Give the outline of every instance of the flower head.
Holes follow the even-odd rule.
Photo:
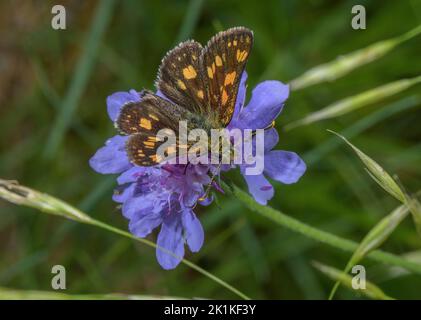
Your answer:
[[[191,165],[165,164],[152,167],[143,167],[132,164],[127,155],[125,147],[128,137],[117,135],[107,141],[104,147],[100,148],[90,160],[91,167],[98,172],[104,174],[121,174],[117,179],[119,185],[113,197],[114,201],[121,203],[123,215],[129,220],[129,231],[139,237],[146,237],[156,228],[161,226],[157,241],[158,248],[156,252],[157,260],[164,269],[173,269],[178,265],[184,255],[185,243],[193,253],[199,251],[204,241],[204,232],[201,224],[193,211],[196,204],[209,205],[214,198],[206,193],[207,186],[213,183],[208,173],[219,174],[219,166],[201,164]],[[240,84],[234,114],[227,128],[250,129],[265,129],[264,142],[264,172],[257,175],[247,175],[247,164],[238,165],[248,185],[249,191],[258,203],[265,204],[274,194],[273,188],[266,176],[287,184],[296,182],[302,175],[306,168],[304,163],[294,152],[272,150],[278,142],[277,130],[269,127],[281,111],[289,92],[289,87],[278,81],[264,81],[256,87],[248,104],[244,107],[247,75],[244,71]],[[139,101],[142,95],[134,90],[127,92],[117,92],[107,98],[108,114],[113,122],[118,118],[121,108],[129,102]],[[233,166],[223,166],[224,171],[235,167]],[[156,92],[162,97],[162,93]],[[169,254],[166,250],[174,254]]]

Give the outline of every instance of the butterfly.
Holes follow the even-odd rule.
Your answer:
[[[161,130],[172,130],[178,135],[180,121],[186,121],[188,130],[200,128],[208,132],[212,129],[218,129],[225,128],[230,122],[234,112],[241,77],[246,65],[253,43],[253,31],[243,27],[235,27],[214,35],[204,47],[199,43],[193,40],[184,41],[168,52],[162,60],[155,84],[157,90],[163,94],[155,94],[150,91],[143,91],[140,101],[127,103],[123,106],[115,124],[120,134],[129,136],[126,145],[126,151],[131,162],[140,166],[153,166],[162,162],[162,158],[157,154],[157,150],[163,141],[157,138],[157,133]],[[183,144],[177,139],[176,146],[167,149],[167,156],[177,156],[181,150],[186,150],[191,146]]]

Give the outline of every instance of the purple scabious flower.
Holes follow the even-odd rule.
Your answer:
[[[114,201],[122,204],[122,213],[129,221],[129,231],[137,237],[146,237],[156,228],[161,226],[158,236],[156,254],[159,264],[165,269],[174,269],[184,256],[185,243],[193,253],[199,251],[204,241],[204,232],[201,224],[193,211],[196,204],[209,205],[213,200],[212,196],[202,199],[207,185],[212,181],[208,173],[218,171],[215,165],[182,165],[168,164],[152,167],[143,167],[132,164],[129,160],[125,148],[127,136],[116,135],[108,140],[104,146],[98,150],[90,160],[91,167],[96,171],[103,174],[121,174],[117,179],[119,185],[113,197]],[[257,85],[248,104],[244,107],[247,75],[244,71],[239,89],[234,114],[228,129],[266,129],[280,113],[289,93],[289,87],[278,81],[266,81]],[[246,175],[247,164],[238,165],[248,185],[249,191],[258,203],[265,204],[274,196],[274,189],[265,176],[287,184],[296,182],[302,175],[306,168],[304,162],[293,152],[273,150],[278,141],[278,135],[275,128],[265,130],[264,161],[264,173],[257,175]],[[110,119],[114,122],[118,117],[121,109],[126,103],[140,100],[141,96],[137,91],[131,90],[127,92],[117,92],[107,98],[107,109]],[[223,165],[224,171],[231,167]],[[160,92],[156,93],[165,98]]]
[[[289,86],[275,80],[264,81],[257,85],[253,90],[250,100],[246,106],[244,106],[245,102],[247,73],[243,72],[242,78],[240,83],[234,115],[228,127],[230,129],[236,128],[241,129],[261,129],[270,128],[265,130],[264,141],[264,173],[256,175],[247,175],[245,171],[248,165],[245,164],[239,165],[241,173],[246,181],[250,193],[258,203],[265,205],[273,197],[274,193],[273,187],[266,177],[267,175],[274,180],[287,184],[296,183],[306,170],[306,166],[303,160],[294,152],[279,150],[272,150],[277,144],[279,140],[278,134],[275,128],[271,128],[271,125],[282,111],[285,102],[289,95]]]
[[[164,269],[172,269],[176,267],[184,256],[184,248],[185,242],[193,253],[199,251],[204,241],[204,234],[202,226],[193,211],[193,207],[198,203],[202,205],[208,205],[213,201],[211,196],[203,200],[199,199],[205,192],[205,186],[209,184],[211,180],[207,172],[213,168],[203,165],[190,165],[186,168],[182,165],[163,165],[159,167],[143,167],[134,165],[130,162],[125,149],[125,144],[128,138],[127,136],[116,135],[108,140],[104,147],[100,148],[90,160],[90,166],[96,171],[103,174],[121,174],[117,179],[119,186],[114,195],[113,200],[122,204],[123,215],[129,220],[129,231],[137,237],[146,237],[156,228],[161,225],[157,241],[158,247],[156,251],[157,260]],[[127,92],[117,92],[107,98],[107,105],[108,113],[112,121],[116,120],[123,105],[129,102],[141,100],[139,93],[134,90]],[[173,255],[159,249],[159,247],[173,253]]]
[[[157,241],[157,246],[172,252],[175,256],[169,254],[158,248],[156,254],[159,263],[165,269],[172,269],[176,267],[184,255],[185,242],[193,253],[199,251],[204,241],[204,232],[201,224],[192,209],[204,192],[204,186],[210,182],[210,178],[207,173],[209,168],[199,165],[186,167],[183,165],[164,165],[160,167],[144,167],[134,166],[120,175],[117,180],[123,191],[116,193],[113,198],[116,202],[122,203],[122,213],[129,221],[129,229],[131,233],[139,237],[145,237],[161,224],[161,228]],[[208,199],[201,204],[208,204],[212,201]]]

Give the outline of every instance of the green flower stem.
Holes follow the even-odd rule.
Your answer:
[[[186,259],[182,259],[181,262],[200,273],[205,276],[209,278],[234,293],[243,299],[250,300],[250,298],[246,295],[237,289],[211,273],[207,271],[195,264]],[[145,239],[139,238],[127,232],[97,220],[92,220],[91,224],[104,229],[112,232],[143,243],[151,247],[157,248],[158,246],[154,243]],[[168,251],[162,248],[161,249]]]
[[[94,219],[85,213],[63,201],[44,193],[19,185],[14,181],[9,181],[0,179],[0,198],[18,205],[22,205],[31,207],[46,213],[64,217],[75,221],[95,226],[142,243],[153,248],[158,248],[156,244],[148,240],[137,237],[126,231],[114,227],[101,221]],[[221,279],[186,259],[182,259],[181,262],[224,287],[243,299],[249,300],[249,297],[237,289]],[[176,256],[164,248],[160,248],[163,251],[174,256]]]
[[[228,184],[221,182],[222,187],[233,195],[251,210],[272,221],[295,232],[302,234],[312,239],[342,250],[349,252],[353,252],[357,249],[359,244],[353,241],[339,237],[335,235],[308,225],[268,206],[261,205],[255,202],[253,198],[233,184],[232,183]],[[421,274],[421,264],[414,263],[396,255],[379,250],[375,250],[368,254],[368,257],[376,261],[392,265],[399,266],[414,273]]]
[[[14,182],[4,180],[0,180],[0,197],[10,202],[20,205],[32,207],[44,212],[68,218],[83,223],[93,225],[125,237],[135,240],[153,248],[157,248],[156,244],[148,240],[144,239],[138,238],[126,231],[114,227],[91,217],[70,205],[56,198],[19,185]],[[308,225],[287,215],[268,206],[263,206],[255,202],[253,198],[233,184],[228,185],[222,181],[221,183],[224,189],[232,194],[253,211],[258,213],[274,222],[291,230],[302,234],[312,239],[349,252],[354,252],[358,247],[358,243],[337,236]],[[407,260],[398,256],[378,250],[375,250],[367,256],[379,262],[399,266],[415,273],[421,274],[421,265]],[[244,299],[250,299],[245,294],[202,268],[183,258],[182,263],[204,275]]]

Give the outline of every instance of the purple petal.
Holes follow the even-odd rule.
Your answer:
[[[139,93],[132,89],[128,92],[117,92],[107,97],[107,109],[109,116],[112,121],[116,121],[122,106],[127,103],[129,102],[141,100],[140,99]]]
[[[277,130],[274,128],[266,130],[265,129],[264,143],[264,147],[265,153],[270,151],[271,150],[276,146],[279,141],[279,136]]]
[[[274,127],[270,129],[264,131],[264,153],[266,153],[270,151],[276,146],[279,141],[279,136],[277,131]],[[255,156],[256,152],[256,137],[253,137],[252,143],[253,153]]]
[[[133,193],[135,189],[136,185],[133,183],[129,184],[131,185],[119,186],[116,188],[112,197],[112,200],[119,203],[123,203],[133,196]]]
[[[234,111],[230,125],[227,128],[236,127],[236,122],[241,111],[244,105],[245,100],[246,96],[246,83],[248,76],[246,72],[247,71],[243,71],[240,82],[238,90],[236,102]]]
[[[158,90],[157,90],[155,94],[160,97],[172,103],[173,103],[170,99],[166,97],[162,91]]]
[[[251,99],[247,106],[242,111],[239,116],[238,122],[239,128],[258,129],[263,129],[269,126],[274,121],[281,111],[284,103],[289,94],[289,86],[282,83],[282,82],[270,80],[272,81],[265,81],[257,85],[253,90]]]
[[[121,174],[117,179],[118,184],[123,184],[135,182],[138,178],[140,176],[148,169],[145,167],[133,166],[133,167],[126,171]]]
[[[130,163],[125,150],[125,143],[128,137],[118,135],[113,137],[106,142],[105,146],[99,149],[95,154],[89,161],[90,165],[93,169],[99,173],[106,174],[112,174],[119,173],[128,169],[132,167],[131,163]]]
[[[198,200],[198,203],[203,206],[207,206],[211,204],[213,202],[214,198],[214,197],[212,194],[210,195],[206,198],[203,200]]]
[[[158,248],[156,250],[156,256],[159,263],[164,269],[174,269],[180,262],[184,255],[184,250],[183,229],[182,225],[181,220],[177,214],[172,214],[163,221],[160,232],[158,236],[157,243],[158,247],[164,248],[175,255],[173,256]]]
[[[247,175],[242,172],[243,176],[246,181],[248,185],[249,192],[254,198],[257,202],[263,205],[266,205],[268,200],[269,200],[273,197],[274,193],[273,187],[269,182],[264,176],[263,174],[257,175]]]
[[[272,151],[265,155],[265,167],[264,172],[268,175],[273,179],[281,182],[285,184],[289,184],[297,182],[299,178],[303,175],[306,169],[306,166],[303,160],[294,152],[276,150]]]
[[[189,247],[192,252],[198,252],[202,246],[204,241],[204,233],[203,228],[199,220],[196,216],[193,211],[189,210],[184,210],[182,214],[182,223],[184,230],[184,236]]]
[[[130,220],[129,225],[129,231],[133,234],[138,237],[143,238],[150,234],[153,230],[161,224],[163,220],[162,215],[158,213],[153,213],[152,211],[142,215],[135,219]]]
[[[130,197],[123,203],[122,210],[123,216],[127,218],[132,220],[138,218],[136,217],[142,216],[150,212],[155,212],[159,213],[162,207],[156,206],[156,202],[154,198],[155,194],[147,194],[145,195],[141,195]]]

